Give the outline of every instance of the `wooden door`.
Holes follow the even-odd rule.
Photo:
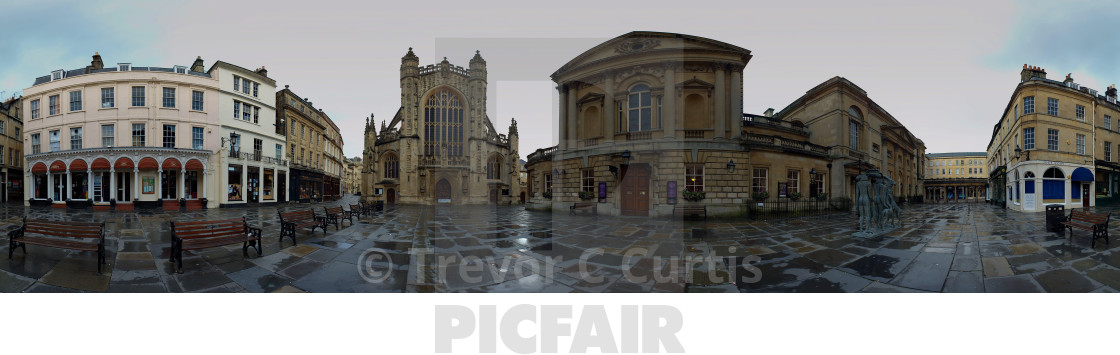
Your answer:
[[[1090,191],[1089,186],[1091,185],[1087,183],[1083,183],[1082,186],[1082,196],[1083,208],[1089,208],[1090,206]]]
[[[623,176],[620,189],[622,202],[621,207],[622,215],[637,216],[648,216],[649,206],[649,165],[641,164],[643,165],[631,165],[623,170]]]
[[[491,204],[497,204],[498,202],[498,190],[496,189],[492,189],[490,190],[489,199]]]
[[[437,203],[442,202],[449,203],[451,198],[451,191],[452,189],[450,183],[445,179],[440,179],[436,184],[435,189],[436,193]]]
[[[390,188],[386,190],[386,203],[389,204],[395,204],[395,190],[391,188]]]

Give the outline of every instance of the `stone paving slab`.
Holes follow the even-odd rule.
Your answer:
[[[15,205],[0,205],[0,229],[13,229],[22,217],[62,220],[106,221],[108,261],[101,276],[97,275],[94,254],[34,246],[14,251],[13,259],[0,258],[0,292],[828,292],[1110,292],[1120,288],[1120,254],[1112,244],[1090,248],[1088,239],[1043,231],[1044,215],[1008,211],[983,204],[937,204],[905,206],[903,227],[879,237],[865,239],[850,237],[859,226],[852,215],[766,220],[689,220],[575,216],[523,210],[520,206],[391,206],[384,212],[322,231],[297,233],[297,246],[290,239],[279,243],[277,212],[357,202],[353,195],[336,202],[180,212],[138,211],[125,213],[31,208]],[[167,221],[242,217],[264,229],[263,255],[242,256],[240,245],[185,252],[181,274],[169,263],[171,236]],[[1111,222],[1110,228],[1120,227],[1120,219]],[[1118,209],[1098,206],[1097,212]],[[453,262],[440,266],[440,257]],[[417,250],[431,255],[417,258]]]

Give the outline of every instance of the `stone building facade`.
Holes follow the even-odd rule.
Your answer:
[[[670,216],[679,205],[703,205],[711,215],[736,215],[749,203],[854,195],[854,181],[848,182],[863,169],[877,168],[901,183],[895,195],[916,194],[921,180],[917,167],[924,154],[924,144],[866,96],[865,92],[844,78],[834,78],[817,86],[776,115],[770,110],[763,115],[743,114],[743,71],[752,56],[750,51],[724,42],[682,34],[651,32],[632,32],[598,45],[570,61],[551,76],[558,85],[560,121],[559,146],[538,150],[527,157],[528,208],[564,210],[576,202],[596,202],[599,212],[613,215]],[[848,122],[856,122],[854,144],[848,145]]]
[[[411,49],[400,60],[401,106],[388,124],[383,121],[379,131],[373,122],[366,122],[362,198],[366,201],[383,201],[387,203],[448,204],[509,204],[520,189],[517,177],[518,135],[515,120],[506,133],[497,132],[486,112],[487,73],[486,62],[477,51],[466,68],[451,65],[447,58],[435,65],[419,66],[419,59]]]
[[[310,101],[294,93],[286,84],[284,89],[276,92],[276,128],[278,133],[286,134],[287,149],[290,176],[287,183],[287,197],[290,201],[303,203],[323,201],[327,179],[324,150],[326,145],[324,136],[331,125],[328,118],[321,110],[314,107]]]
[[[242,207],[248,205],[271,205],[283,200],[283,188],[289,175],[287,161],[284,156],[286,136],[275,128],[276,106],[276,84],[263,66],[252,70],[219,60],[206,72],[218,80],[222,89],[218,98],[221,145],[219,157],[221,162],[216,178],[221,180],[220,205],[224,207]],[[200,60],[197,64],[201,70],[202,64]]]
[[[869,97],[866,91],[844,77],[834,77],[816,86],[775,115],[778,120],[806,127],[810,133],[812,143],[827,148],[830,162],[827,179],[831,196],[855,198],[855,176],[868,169],[876,169],[897,183],[892,194],[897,197],[921,196],[924,192],[922,185],[924,177],[925,144],[897,119]]]
[[[6,100],[0,101],[0,202],[17,201],[23,201],[23,149],[22,135],[23,129],[23,119],[22,106],[23,100],[19,97],[13,97]]]
[[[323,161],[324,173],[324,197],[328,200],[337,200],[341,197],[343,188],[343,180],[346,167],[345,157],[343,155],[343,140],[338,127],[329,116],[323,115],[328,127],[324,130],[323,141],[323,146],[324,157]]]
[[[924,187],[925,191],[924,200],[928,202],[970,202],[985,201],[987,197],[987,177],[986,170],[987,152],[956,152],[954,153],[936,153],[926,154]]]
[[[144,207],[180,209],[179,199],[185,199],[187,207],[201,208],[204,199],[211,208],[218,206],[218,153],[220,145],[218,96],[221,89],[217,79],[199,69],[202,65],[162,67],[138,67],[126,62],[105,68],[100,55],[95,54],[89,67],[71,70],[56,70],[49,75],[37,78],[32,86],[24,90],[25,141],[23,149],[28,170],[23,184],[28,203],[36,206],[109,208],[115,203],[117,210]]]
[[[994,128],[992,137],[987,150],[988,156],[986,165],[992,201],[1017,211],[1032,212],[1043,211],[1046,205],[1059,204],[1071,209],[1095,206],[1097,197],[1114,197],[1120,180],[1120,166],[1116,151],[1120,138],[1120,128],[1115,120],[1120,118],[1120,108],[1115,87],[1111,85],[1102,96],[1095,90],[1080,85],[1068,74],[1063,81],[1047,79],[1045,69],[1024,64],[1020,77],[1002,116]]]

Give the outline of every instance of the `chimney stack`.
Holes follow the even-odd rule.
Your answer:
[[[260,74],[262,76],[267,77],[267,71],[265,67],[263,66],[256,70],[256,73]]]
[[[1042,79],[1046,79],[1046,72],[1043,68],[1027,65],[1025,63],[1021,72],[1021,82],[1027,81],[1034,77],[1037,77]]]
[[[1117,99],[1117,90],[1115,86],[1115,84],[1114,84],[1110,86],[1109,86],[1106,91],[1106,96],[1115,100]]]
[[[200,56],[198,56],[190,68],[190,71],[202,73],[203,72],[205,72],[205,68],[204,63]]]
[[[94,70],[103,69],[104,67],[102,59],[98,52],[95,52],[95,53],[92,57],[91,65],[88,69]]]
[[[774,113],[774,109],[773,108],[769,108],[764,112],[764,116],[767,117],[773,117]]]

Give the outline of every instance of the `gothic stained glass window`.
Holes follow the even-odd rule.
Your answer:
[[[463,100],[456,94],[449,89],[445,88],[438,90],[429,96],[424,107],[424,154],[430,156],[437,156],[444,154],[451,156],[463,156],[464,109]]]

